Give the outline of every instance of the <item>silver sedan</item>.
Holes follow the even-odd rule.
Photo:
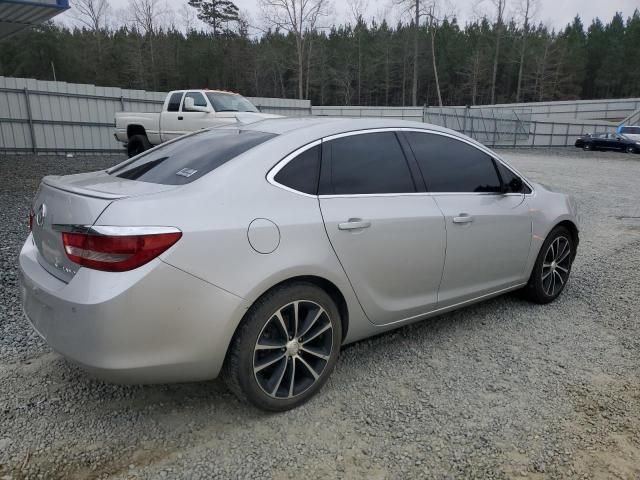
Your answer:
[[[549,303],[561,294],[568,280],[578,244],[577,210],[569,197],[531,182],[489,149],[463,135],[431,125],[396,120],[307,118],[277,119],[200,131],[159,146],[105,171],[43,179],[29,214],[32,230],[19,256],[24,308],[27,318],[52,348],[93,373],[110,381],[139,383],[207,380],[221,375],[234,393],[260,408],[279,412],[300,405],[319,391],[334,367],[342,345],[517,289],[534,302]]]

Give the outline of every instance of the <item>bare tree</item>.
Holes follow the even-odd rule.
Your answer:
[[[496,24],[495,28],[496,32],[496,40],[492,73],[491,96],[490,104],[495,104],[495,97],[497,77],[498,66],[500,50],[500,46],[504,21],[504,16],[506,5],[506,0],[491,0],[496,9]]]
[[[417,91],[418,81],[419,59],[419,32],[420,18],[422,15],[420,0],[394,0],[394,4],[400,6],[404,6],[404,12],[402,14],[412,13],[413,19],[414,34],[413,39],[413,69],[412,92],[412,105],[417,107]]]
[[[361,36],[364,25],[364,14],[368,5],[368,0],[346,0],[350,8],[353,18],[357,44],[357,49],[358,53],[357,58],[357,98],[358,106],[362,104],[361,96],[362,84],[362,47]]]
[[[295,37],[298,77],[298,95],[300,99],[304,99],[304,58],[307,45],[306,32],[316,31],[318,19],[329,15],[329,0],[260,0],[260,6],[264,17],[268,25],[273,28],[291,33]]]
[[[419,32],[420,18],[424,16],[428,17],[428,26],[430,37],[432,60],[439,104],[442,107],[442,100],[440,90],[436,59],[435,44],[435,32],[438,21],[436,17],[437,0],[394,0],[394,5],[405,6],[404,14],[411,12],[413,17],[414,33],[413,43],[414,51],[413,55],[414,59],[413,66],[412,95],[412,105],[417,107],[417,95],[419,62]]]
[[[521,9],[523,24],[522,36],[520,53],[519,68],[517,83],[516,102],[521,102],[523,72],[528,35],[531,21],[537,6],[537,0],[522,0]]]
[[[435,7],[432,3],[427,14],[429,21],[429,29],[431,44],[432,61],[436,86],[438,101],[441,108],[443,105],[440,86],[437,66],[435,46],[435,32],[437,24],[437,21],[434,14]]]
[[[154,51],[154,37],[160,27],[161,23],[168,12],[168,8],[166,4],[162,3],[161,0],[129,0],[129,10],[133,24],[144,33],[148,40],[151,66],[151,72],[154,90],[157,87]]]
[[[110,10],[110,6],[108,0],[74,0],[72,4],[72,17],[83,26],[94,32],[100,30],[106,26],[107,18]]]
[[[110,6],[107,0],[75,0],[72,4],[73,8],[72,13],[73,18],[82,26],[93,32],[96,44],[96,61],[94,70],[96,81],[99,76],[99,66],[102,62],[102,51],[101,30],[106,28],[108,15],[110,10]]]

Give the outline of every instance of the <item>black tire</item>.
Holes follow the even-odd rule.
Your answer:
[[[151,148],[151,145],[146,135],[142,134],[138,134],[130,137],[127,144],[127,151],[129,158],[137,155]]]
[[[635,153],[635,148],[632,146],[628,146],[626,149],[626,153],[631,154]]]
[[[248,402],[260,409],[275,412],[285,411],[299,406],[307,401],[321,389],[335,366],[339,353],[342,337],[341,318],[336,304],[326,292],[314,284],[306,282],[296,282],[277,287],[265,294],[255,302],[245,315],[231,342],[222,371],[222,377],[228,387],[240,400]],[[295,321],[294,311],[299,311],[299,322]],[[297,335],[291,335],[295,323],[297,331]],[[290,330],[284,338],[284,329]],[[283,322],[277,317],[280,312]],[[258,340],[264,349],[259,349]],[[314,369],[315,375],[311,373],[310,367]],[[320,358],[319,351],[326,359]],[[310,354],[310,349],[317,353]],[[281,344],[288,338],[285,345]]]
[[[584,144],[583,149],[583,150],[587,151],[592,150],[592,146],[589,144]]]
[[[558,226],[552,230],[541,247],[528,283],[523,290],[526,298],[534,303],[547,304],[556,299],[563,291],[569,278],[573,261],[576,251],[576,244],[570,231],[565,226]],[[559,245],[557,255],[549,249],[553,245]],[[566,252],[562,246],[566,243],[569,249],[566,258],[562,258]],[[552,263],[548,260],[553,259],[555,254],[555,258]],[[549,284],[553,279],[553,287]],[[562,260],[556,262],[559,256]]]

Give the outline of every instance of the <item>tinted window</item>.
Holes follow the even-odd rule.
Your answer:
[[[500,162],[496,162],[503,183],[507,188],[507,193],[531,193],[531,191],[523,181],[514,173]]]
[[[179,109],[180,104],[183,93],[184,92],[176,92],[171,95],[167,108],[167,111],[172,112],[177,112]]]
[[[314,195],[317,193],[319,169],[320,165],[320,146],[315,146],[303,152],[291,161],[275,175],[274,180],[283,185],[298,191]]]
[[[621,128],[620,133],[627,134],[640,135],[640,127],[622,127],[622,130]]]
[[[434,192],[500,192],[500,182],[491,157],[474,147],[466,143],[446,136],[413,132],[406,132],[407,137],[426,182],[428,190]]]
[[[194,105],[197,106],[203,107],[207,107],[207,103],[204,97],[205,96],[198,92],[189,92],[187,93],[186,93],[184,98],[193,98],[194,100]],[[187,109],[186,109],[183,103],[183,111],[191,111]]]
[[[160,146],[156,149],[138,158],[131,163],[123,165],[110,173],[119,177],[139,181],[171,185],[187,184],[199,178],[246,151],[274,137],[274,134],[260,132],[231,129],[203,131]]]
[[[396,137],[393,132],[377,133],[354,135],[334,140],[327,143],[327,152],[330,157],[327,167],[327,171],[323,173],[322,194],[374,194],[415,192],[415,186],[405,157]]]

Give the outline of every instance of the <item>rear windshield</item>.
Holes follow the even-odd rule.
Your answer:
[[[131,162],[111,171],[110,174],[122,178],[152,183],[171,185],[178,185],[187,184],[205,175],[230,160],[275,136],[270,133],[232,129],[214,130],[200,132],[161,146]]]
[[[622,127],[620,131],[623,134],[631,134],[640,135],[640,127]]]

